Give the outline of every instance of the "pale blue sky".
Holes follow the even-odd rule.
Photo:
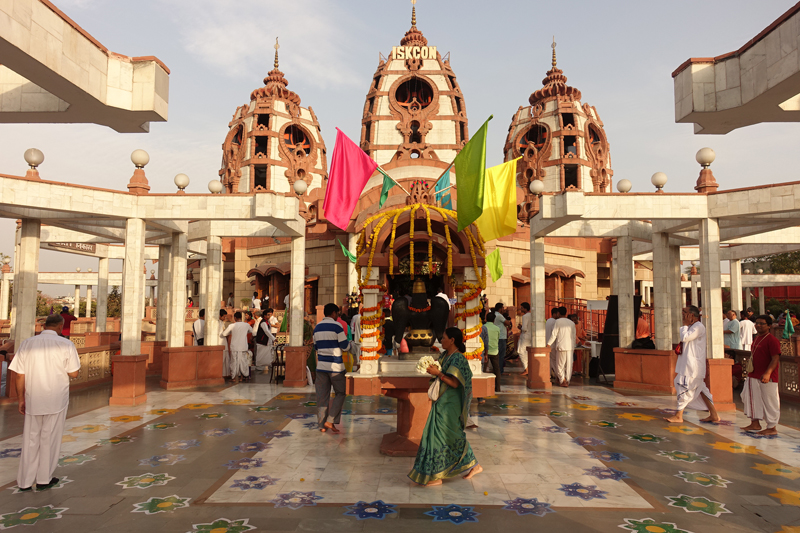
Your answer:
[[[558,63],[568,77],[568,83],[582,91],[584,102],[597,107],[610,141],[614,180],[629,178],[635,191],[651,191],[650,176],[657,171],[668,173],[667,191],[691,191],[700,170],[693,157],[698,148],[709,145],[718,153],[713,169],[722,189],[796,180],[796,124],[759,124],[721,136],[694,136],[692,125],[674,123],[672,71],[689,57],[716,56],[739,48],[793,5],[791,0],[625,1],[620,0],[545,2],[502,0],[498,2],[418,0],[416,25],[441,53],[451,52],[451,63],[463,91],[472,132],[492,113],[487,150],[488,164],[501,163],[503,145],[511,116],[539,86],[549,67],[552,37],[557,40]],[[152,155],[146,171],[153,192],[174,192],[173,176],[181,171],[192,178],[187,192],[207,192],[207,182],[217,177],[227,125],[236,107],[245,104],[272,67],[275,36],[280,36],[281,69],[304,105],[314,108],[331,154],[336,126],[357,140],[365,96],[381,51],[386,56],[410,26],[410,3],[406,0],[295,1],[249,0],[136,0],[53,0],[57,6],[112,51],[131,56],[156,55],[171,69],[169,122],[152,124],[150,134],[119,134],[105,127],[89,125],[0,125],[0,173],[24,175],[23,151],[31,146],[41,148],[47,157],[40,169],[43,178],[123,190],[133,171],[128,155],[139,147]],[[97,261],[45,251],[41,261],[41,271],[95,268]],[[0,227],[0,252],[13,252],[13,224],[5,220]],[[70,292],[54,287],[46,289],[52,296]]]

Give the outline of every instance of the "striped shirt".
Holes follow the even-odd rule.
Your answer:
[[[326,317],[316,325],[314,330],[313,339],[317,355],[317,372],[336,373],[344,372],[345,368],[342,356],[342,352],[347,351],[350,345],[345,332],[341,325],[330,317]]]

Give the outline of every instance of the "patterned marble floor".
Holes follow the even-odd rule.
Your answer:
[[[3,432],[0,447],[0,530],[31,524],[31,531],[218,531],[400,531],[433,527],[440,522],[462,525],[459,529],[568,527],[575,531],[800,531],[800,430],[781,425],[779,439],[756,438],[737,429],[746,422],[741,412],[724,414],[722,424],[700,424],[696,413],[689,413],[685,424],[671,426],[662,420],[675,402],[670,396],[625,396],[603,386],[579,386],[551,391],[527,391],[518,376],[504,378],[504,392],[471,409],[479,427],[468,431],[468,440],[485,471],[471,480],[453,479],[434,489],[415,486],[406,477],[414,459],[384,457],[377,452],[382,435],[395,429],[394,399],[348,396],[341,435],[323,434],[316,430],[314,397],[311,388],[290,389],[262,383],[236,385],[216,392],[149,392],[147,404],[133,408],[98,407],[67,419],[61,464],[56,473],[63,481],[49,491],[17,494],[15,480],[21,436]]]

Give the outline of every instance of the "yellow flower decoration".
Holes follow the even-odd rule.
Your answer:
[[[749,446],[732,442],[716,442],[713,444],[708,444],[717,450],[726,451],[733,453],[740,453],[751,454],[755,455],[759,454],[759,450],[754,446]]]
[[[779,488],[777,488],[777,493],[769,494],[771,496],[776,498],[780,500],[781,504],[788,505],[800,506],[800,491],[791,491]]]
[[[617,417],[633,421],[650,421],[656,419],[656,417],[639,413],[623,413]]]
[[[64,435],[62,438],[62,443],[74,442],[77,441],[77,437],[76,437],[72,435]]]
[[[784,525],[781,531],[776,533],[800,533],[800,526],[786,526]]]
[[[525,401],[529,403],[538,404],[549,403],[550,401],[549,399],[538,397],[529,397],[531,398],[526,398]]]
[[[275,399],[282,400],[296,400],[303,399],[306,397],[305,396],[297,394],[281,394],[275,397]]]
[[[703,435],[709,432],[701,428],[689,426],[682,425],[680,426],[670,426],[663,428],[673,433],[676,433],[688,435]]]
[[[94,433],[105,430],[109,427],[101,424],[99,425],[87,425],[71,428],[70,431],[74,433]]]
[[[225,400],[223,403],[227,405],[247,405],[253,403],[251,400],[243,399],[234,399],[230,400]]]
[[[800,468],[783,465],[778,463],[766,464],[756,463],[756,466],[751,468],[761,471],[764,475],[773,475],[785,477],[791,480],[794,480],[800,478]]]
[[[155,415],[164,415],[173,414],[177,412],[179,410],[175,409],[154,409],[150,411],[149,410],[148,414]]]
[[[579,404],[575,403],[577,404],[571,404],[571,408],[583,411],[594,411],[599,410],[599,406],[590,405],[588,404]]]
[[[213,407],[213,404],[201,403],[199,404],[187,404],[183,406],[182,407],[182,408],[189,409],[193,410],[206,409]]]
[[[142,419],[142,416],[126,415],[119,416],[109,418],[113,422],[121,422],[121,423],[138,421]]]

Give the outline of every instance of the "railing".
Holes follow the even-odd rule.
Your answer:
[[[607,314],[607,310],[588,310],[587,301],[582,299],[571,299],[560,301],[546,300],[545,305],[547,310],[548,318],[550,309],[557,307],[566,307],[569,314],[577,314],[580,322],[583,326],[589,340],[596,340],[604,331]],[[653,309],[647,308],[639,308],[649,325],[650,331],[652,336],[654,329],[654,314]]]
[[[93,382],[99,382],[111,378],[111,356],[117,352],[120,347],[119,343],[109,345],[86,348],[79,348],[78,353],[81,364],[81,368],[76,378],[70,378],[70,386],[90,384]]]

